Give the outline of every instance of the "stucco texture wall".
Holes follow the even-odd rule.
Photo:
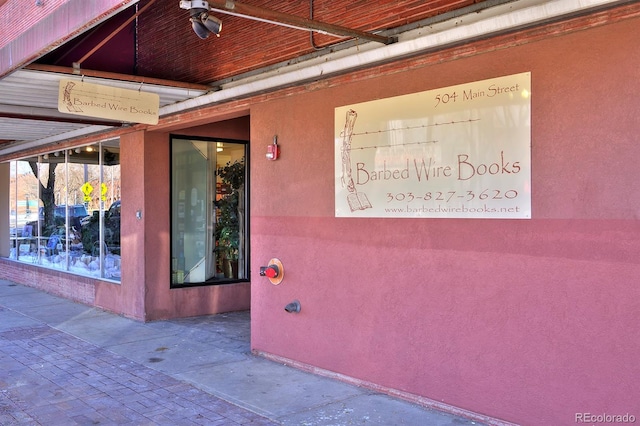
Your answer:
[[[249,309],[250,299],[250,283],[245,283],[170,289],[170,257],[169,230],[170,216],[168,176],[166,172],[169,168],[169,149],[170,133],[150,133],[145,140],[147,154],[146,159],[150,172],[145,174],[147,228],[145,250],[147,262],[145,285],[146,285],[145,307],[147,320],[151,320],[187,316],[193,316]],[[177,131],[181,135],[199,137],[214,137],[243,140],[247,140],[249,135],[249,121],[247,116]]]
[[[167,132],[145,132],[141,131],[121,136],[122,179],[129,183],[122,188],[122,215],[121,224],[123,257],[122,261],[123,277],[120,285],[95,281],[95,305],[114,311],[136,319],[148,321],[160,319],[210,314],[248,309],[250,302],[250,286],[248,282],[229,284],[170,289],[170,144],[171,134]],[[178,131],[180,135],[211,138],[215,137],[231,139],[249,140],[249,117],[240,117]],[[142,214],[140,220],[135,216],[138,211]]]
[[[305,92],[256,104],[251,111],[251,190],[252,348],[504,420],[526,424],[574,424],[576,413],[630,413],[640,418],[639,364],[640,274],[640,184],[635,172],[640,155],[638,113],[640,19],[629,20],[505,49],[379,76],[372,72],[365,78],[336,86],[310,85]],[[528,71],[532,77],[532,220],[451,219],[347,219],[334,217],[334,107]],[[257,272],[272,256],[282,260],[287,276],[275,287]],[[281,160],[265,161],[266,146],[277,133],[282,150]],[[297,298],[303,309],[298,315],[285,313],[284,306]]]

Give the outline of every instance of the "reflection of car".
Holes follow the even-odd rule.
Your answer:
[[[110,206],[109,210],[104,213],[104,240],[106,247],[110,252],[119,253],[120,247],[120,211],[121,201],[117,200]],[[99,250],[99,211],[94,211],[93,215],[86,218],[82,221],[82,239],[83,247],[86,252],[93,253]]]
[[[105,234],[112,234],[108,236],[115,245],[120,246],[120,227],[121,205],[121,201],[117,200],[111,205],[109,209],[105,214],[104,222],[105,230]]]
[[[81,219],[84,217],[88,216],[88,213],[86,208],[84,204],[76,204],[78,205],[73,205],[66,208],[69,212],[69,217],[72,218],[76,218]],[[57,212],[59,208],[63,213],[64,211],[65,207],[64,205],[56,207],[56,212]]]
[[[80,230],[81,226],[81,220],[89,215],[85,206],[82,204],[70,205],[72,206],[60,205],[54,207],[54,211],[53,226],[56,228],[60,226],[64,226],[66,221],[65,214],[65,210],[69,215],[69,224],[71,228],[76,228],[76,230]],[[32,221],[25,224],[32,227],[35,236],[38,234],[38,221]],[[39,207],[39,219],[42,226],[44,226],[44,207]],[[43,235],[48,235],[54,232],[54,228],[45,233],[43,230]]]
[[[106,217],[109,221],[116,222],[117,220],[118,226],[119,229],[121,206],[121,201],[117,199],[110,207],[106,215]]]
[[[56,206],[54,209],[54,217],[65,218],[65,207],[69,211],[69,215],[70,219],[75,218],[81,219],[89,215],[85,206],[86,205],[80,204],[68,206],[62,205]],[[39,207],[39,216],[41,221],[44,221],[44,207]]]

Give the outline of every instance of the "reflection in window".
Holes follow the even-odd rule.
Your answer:
[[[171,285],[177,286],[218,283],[247,279],[245,204],[245,158],[246,144],[241,142],[193,140],[174,138],[172,142],[172,172],[171,258]]]
[[[16,260],[89,276],[120,280],[120,224],[119,220],[120,190],[119,141],[115,140],[85,147],[52,152],[11,163],[10,208],[12,212],[11,221],[11,246],[10,257]]]

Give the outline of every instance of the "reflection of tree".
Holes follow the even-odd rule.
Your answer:
[[[44,216],[44,221],[42,225],[42,229],[52,229],[55,225],[54,221],[55,199],[55,170],[57,166],[57,163],[50,163],[48,169],[48,177],[46,187],[43,183],[42,179],[38,179],[39,185],[39,190],[40,198],[43,204]],[[38,165],[35,161],[30,161],[29,164],[34,175],[35,176],[39,176],[38,171]]]
[[[83,194],[81,190],[82,185],[85,184],[88,166],[85,164],[72,164],[70,163],[67,168],[67,190],[68,204],[73,205],[82,203],[83,199]]]

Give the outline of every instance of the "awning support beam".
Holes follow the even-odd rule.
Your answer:
[[[230,0],[208,0],[210,10],[222,13],[260,21],[297,29],[316,32],[339,37],[350,37],[357,38],[385,44],[390,44],[396,42],[397,38],[375,34],[326,23],[276,11],[240,3]]]

